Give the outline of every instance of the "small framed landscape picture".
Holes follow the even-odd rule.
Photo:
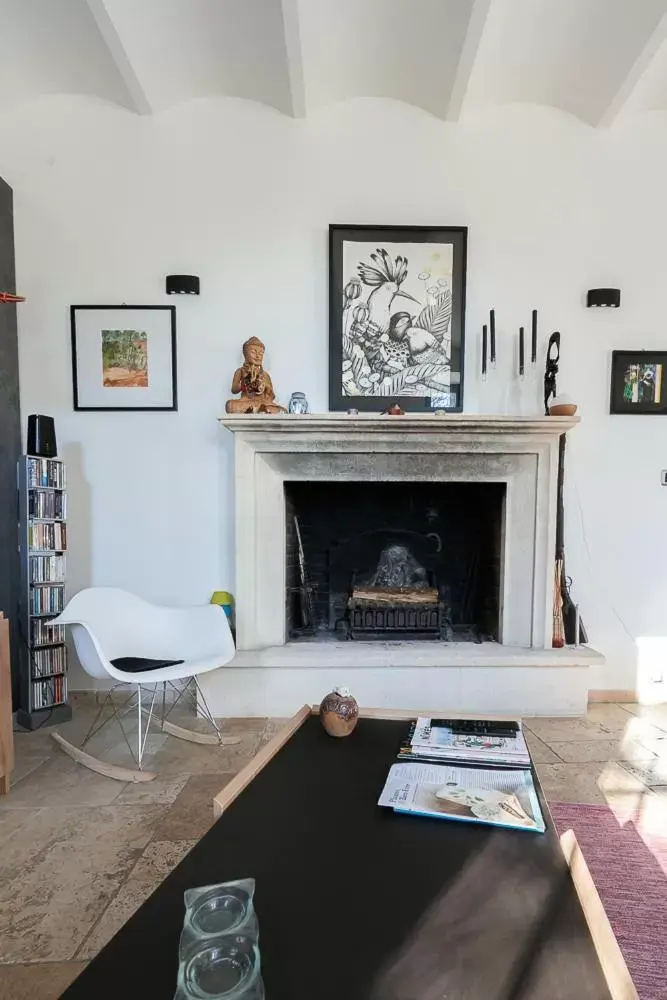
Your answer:
[[[74,305],[70,306],[74,410],[177,410],[176,316],[174,306],[122,305],[118,306]]]
[[[615,414],[667,414],[667,351],[612,351],[612,360],[610,413]]]
[[[396,402],[405,410],[418,411],[437,408],[455,412],[463,408],[464,331],[467,228],[461,227],[331,226],[330,231],[330,275],[329,404],[331,410],[353,409],[379,412]]]

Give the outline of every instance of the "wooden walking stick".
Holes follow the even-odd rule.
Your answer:
[[[569,592],[568,579],[565,572],[564,515],[564,479],[566,436],[563,432],[560,437],[559,446],[557,488],[557,511],[556,530],[553,629],[552,643],[554,647],[561,647],[567,643],[572,644],[587,643],[588,639],[582,621],[577,622],[578,616]],[[553,332],[549,340],[544,380],[544,396],[545,414],[549,416],[549,406],[551,398],[556,395],[556,376],[558,372],[560,349],[560,332]]]

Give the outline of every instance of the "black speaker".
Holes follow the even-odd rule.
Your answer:
[[[54,417],[36,414],[30,414],[28,418],[27,447],[27,454],[40,457],[53,458],[57,457],[57,447]]]

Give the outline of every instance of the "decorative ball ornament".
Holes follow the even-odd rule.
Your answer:
[[[320,719],[325,730],[331,737],[346,737],[355,729],[359,715],[359,709],[357,703],[347,687],[337,687],[322,700],[320,707]]]

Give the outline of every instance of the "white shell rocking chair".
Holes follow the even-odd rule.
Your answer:
[[[53,737],[60,747],[74,759],[95,771],[116,779],[135,782],[153,780],[155,773],[143,770],[142,764],[150,722],[155,718],[163,732],[194,742],[220,745],[240,742],[238,737],[223,737],[197,680],[199,675],[218,668],[231,660],[236,650],[226,616],[220,607],[213,605],[185,608],[159,607],[121,589],[101,587],[81,590],[51,624],[71,626],[77,654],[83,668],[93,678],[115,680],[80,747],[76,747],[56,732]],[[89,740],[110,721],[118,722],[138,769],[120,767],[92,756],[83,749]],[[194,703],[195,711],[209,723],[212,731],[205,733],[184,728],[169,721],[168,716],[184,696]],[[133,711],[137,712],[137,744],[135,753],[123,725],[123,718]],[[119,707],[113,695],[117,688],[127,684],[137,688]],[[161,712],[153,711],[161,685]],[[174,693],[174,699],[165,712],[168,688]],[[142,704],[142,688],[147,689],[146,704]],[[106,715],[108,705],[112,715]]]

